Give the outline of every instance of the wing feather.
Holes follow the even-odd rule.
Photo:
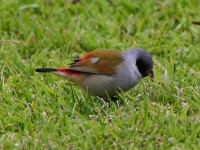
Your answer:
[[[117,66],[118,66],[122,63],[123,59],[122,55],[120,51],[112,50],[96,50],[94,51],[89,53],[75,60],[67,69],[70,70],[78,71],[88,73],[97,74],[114,75],[116,72]]]

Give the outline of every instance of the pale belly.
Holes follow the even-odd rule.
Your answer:
[[[88,92],[90,94],[94,96],[104,97],[116,95],[118,93],[129,90],[129,89],[137,84],[137,82],[132,82],[127,79],[127,77],[110,76],[104,75],[87,75],[84,79],[82,83],[80,84],[81,88]]]

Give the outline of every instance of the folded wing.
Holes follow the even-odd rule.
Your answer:
[[[116,72],[117,66],[119,66],[124,60],[120,51],[110,50],[95,50],[95,51],[88,53],[85,55],[75,60],[74,61],[68,68],[65,69],[70,70],[76,71],[88,73],[95,74],[114,75]]]

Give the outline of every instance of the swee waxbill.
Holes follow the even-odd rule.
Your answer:
[[[68,66],[64,68],[42,68],[34,69],[38,72],[51,72],[59,76],[66,78],[75,83],[90,94],[94,96],[104,97],[117,95],[120,91],[126,91],[133,87],[138,83],[140,79],[147,76],[154,77],[153,72],[153,62],[152,57],[150,53],[141,48],[128,48],[127,51],[123,51],[123,52],[115,50],[95,50],[84,55],[76,60]]]

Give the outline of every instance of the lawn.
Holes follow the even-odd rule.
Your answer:
[[[21,1],[13,0],[0,0],[0,79],[0,149],[182,149],[200,149],[200,26],[192,24],[192,21],[200,21],[200,3],[196,0],[165,0],[161,1],[151,0],[82,0],[74,4],[67,0],[25,0]],[[119,99],[115,101],[99,99],[91,96],[81,90],[73,83],[52,74],[37,74],[34,69],[40,67],[65,67],[75,58],[95,49],[115,49],[122,51],[130,47],[141,47],[153,54],[155,79],[153,83],[149,78],[145,78],[134,88],[129,91],[119,95]]]

